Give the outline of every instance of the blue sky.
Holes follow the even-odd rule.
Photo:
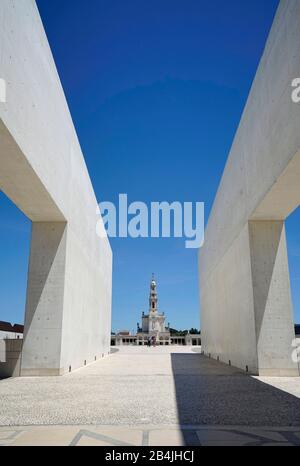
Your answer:
[[[37,0],[38,4],[98,200],[116,202],[119,193],[127,193],[130,201],[204,201],[208,216],[243,108],[278,4],[278,0],[217,0],[213,2],[198,0],[88,0]],[[113,328],[134,330],[142,311],[147,311],[149,281],[153,271],[157,277],[160,309],[165,312],[173,328],[199,327],[199,311],[197,251],[185,249],[183,239],[113,239],[111,243],[114,254],[113,299]],[[0,202],[1,222],[0,319],[22,322],[24,311],[30,235],[30,222],[1,194]],[[289,253],[296,320],[300,321],[300,278],[299,213],[295,213],[288,221]]]

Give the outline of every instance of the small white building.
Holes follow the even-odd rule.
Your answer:
[[[23,325],[17,324],[12,325],[12,324],[8,322],[0,321],[0,340],[9,339],[23,339],[24,327]]]

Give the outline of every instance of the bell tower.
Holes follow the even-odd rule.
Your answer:
[[[146,315],[143,311],[142,318],[142,327],[138,333],[142,333],[148,336],[147,338],[155,337],[159,344],[166,339],[167,343],[165,344],[170,344],[170,337],[169,330],[165,326],[165,313],[159,314],[158,309],[157,284],[153,273],[152,278],[150,283],[149,306],[149,313]]]
[[[157,296],[156,283],[154,276],[154,274],[152,274],[152,279],[150,285],[149,307],[149,314],[156,314],[157,312],[157,306],[158,300]]]

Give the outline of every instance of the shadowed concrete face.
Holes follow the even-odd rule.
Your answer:
[[[80,367],[101,357],[109,352],[111,322],[111,288],[112,254],[107,237],[99,238],[96,233],[96,224],[100,220],[97,214],[97,202],[48,43],[34,0],[19,1],[3,0],[0,6],[0,78],[6,82],[6,100],[0,103],[0,188],[33,223],[27,293],[24,342],[21,360],[21,375],[58,375]]]
[[[44,223],[33,223],[28,281],[28,289],[26,306],[24,339],[21,375],[25,376],[32,375],[49,375],[50,371],[55,375],[59,375],[64,372],[63,368],[56,367],[56,362],[60,360],[64,303],[66,260],[67,223]],[[41,366],[37,371],[36,365]],[[50,341],[51,345],[46,343]]]
[[[252,275],[256,342],[258,353],[258,365],[260,375],[295,375],[295,365],[291,357],[291,343],[295,337],[293,322],[293,314],[290,287],[285,228],[283,221],[262,221],[256,222],[250,221],[249,228]]]
[[[203,350],[214,357],[255,374],[282,375],[299,375],[298,365],[292,359],[294,332],[284,221],[300,205],[300,105],[293,102],[291,81],[300,76],[300,3],[296,0],[281,0],[280,5],[228,159],[206,230],[206,242],[199,255]]]

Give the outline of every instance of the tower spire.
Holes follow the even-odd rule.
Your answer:
[[[156,313],[157,311],[157,303],[158,301],[156,287],[156,282],[154,276],[154,272],[152,275],[152,279],[150,285],[149,307],[149,313]]]

